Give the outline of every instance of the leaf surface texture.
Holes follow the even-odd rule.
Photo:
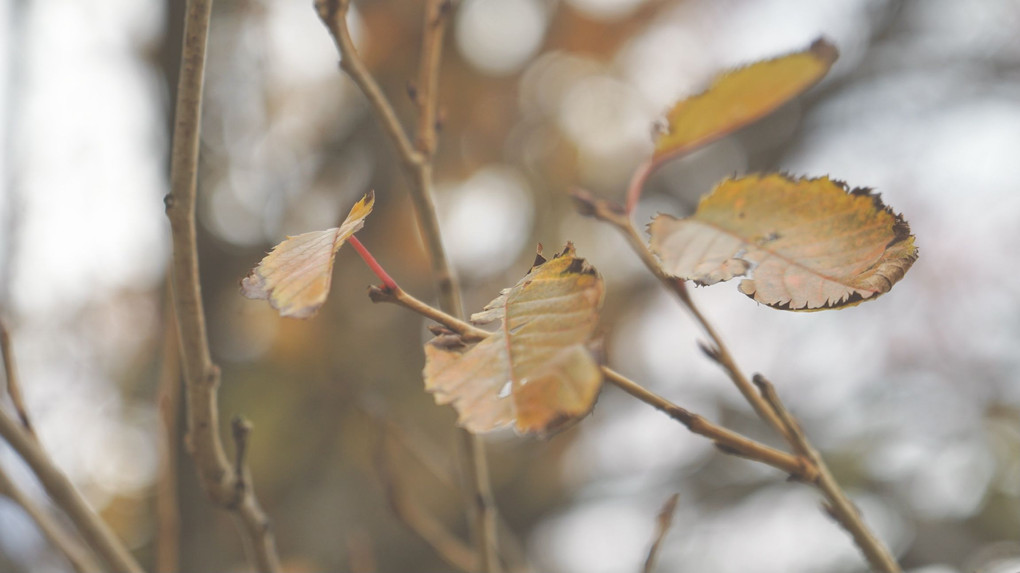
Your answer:
[[[541,259],[521,281],[504,292],[471,318],[477,324],[499,323],[499,328],[481,341],[467,342],[454,333],[441,334],[425,345],[426,363],[424,374],[426,389],[434,393],[437,404],[451,403],[459,414],[459,423],[471,432],[479,433],[513,425],[518,433],[545,436],[586,415],[594,405],[602,382],[600,367],[588,347],[596,327],[604,289],[601,277],[587,262],[575,256],[573,247],[569,244],[562,253],[547,261]]]
[[[353,206],[344,222],[338,227],[306,233],[288,238],[276,246],[241,282],[241,291],[244,296],[254,299],[266,299],[283,317],[310,318],[316,314],[327,298],[330,287],[335,254],[348,238],[363,227],[365,219],[372,210],[374,203],[374,193],[370,192]]]
[[[794,180],[778,174],[751,176],[723,181],[701,201],[695,213],[684,220],[661,214],[650,224],[650,249],[659,256],[667,273],[705,286],[745,275],[738,289],[760,303],[784,310],[817,310],[850,306],[882,295],[901,279],[917,257],[917,249],[907,223],[883,204],[878,195],[859,188],[849,192],[843,185],[827,178]]]

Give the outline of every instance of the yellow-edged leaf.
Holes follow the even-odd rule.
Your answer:
[[[727,72],[717,77],[709,89],[702,93],[679,102],[667,114],[667,129],[657,138],[653,161],[657,163],[667,157],[685,154],[737,130],[769,114],[818,82],[828,71],[838,56],[837,48],[823,39],[818,39],[808,49]]]
[[[329,291],[335,254],[348,238],[363,227],[365,218],[372,211],[375,193],[371,191],[353,206],[344,222],[338,227],[316,232],[311,232],[288,238],[276,246],[241,282],[241,291],[244,296],[254,299],[267,299],[282,317],[307,318],[314,316],[325,301]]]
[[[595,330],[604,290],[602,279],[587,262],[575,256],[573,246],[568,244],[564,251],[549,261],[542,260],[515,286],[505,290],[472,319],[477,325],[500,321],[499,329],[480,342],[465,342],[460,336],[450,333],[441,334],[425,345],[426,363],[424,374],[426,389],[434,394],[438,404],[452,403],[459,414],[459,424],[475,434],[513,425],[520,434],[547,435],[586,415],[593,407],[602,383],[600,367],[588,347]]]
[[[784,310],[817,310],[852,306],[885,293],[904,276],[918,255],[908,224],[883,204],[878,196],[865,189],[848,190],[843,185],[826,178],[793,180],[777,173],[723,181],[701,201],[695,213],[684,220],[661,214],[650,223],[651,249],[660,257],[664,270],[672,275],[706,286],[738,276],[748,276],[739,285],[740,291],[761,303]]]

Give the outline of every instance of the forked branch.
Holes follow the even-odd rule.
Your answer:
[[[650,391],[612,369],[603,366],[601,370],[605,380],[613,384],[639,400],[665,413],[688,428],[691,432],[711,439],[721,451],[760,462],[778,469],[802,481],[814,481],[817,477],[817,473],[812,465],[805,459],[767,446],[709,421],[703,417],[687,410]],[[386,302],[396,304],[439,323],[467,340],[480,340],[488,337],[491,333],[430,306],[399,288],[395,290],[386,288],[370,287],[369,295],[373,302]]]
[[[851,535],[871,566],[882,573],[900,573],[901,569],[887,548],[868,528],[832,475],[825,463],[781,403],[773,388],[759,374],[755,379],[757,391],[736,363],[718,332],[693,302],[683,281],[666,273],[632,224],[629,210],[595,197],[583,190],[574,190],[572,194],[582,214],[607,222],[621,232],[652,274],[677,295],[684,307],[688,310],[710,338],[711,344],[701,346],[702,350],[725,371],[762,420],[778,431],[797,454],[797,458],[812,467],[813,479],[803,480],[814,484],[828,501],[830,513]],[[645,176],[639,174],[632,185],[642,185]],[[639,193],[629,192],[627,195],[636,197]]]
[[[898,563],[885,546],[864,523],[858,510],[838,484],[820,455],[811,444],[795,419],[781,401],[773,385],[762,374],[755,374],[753,380],[764,398],[782,420],[792,438],[792,445],[797,453],[810,461],[818,469],[818,479],[814,482],[827,500],[826,508],[829,514],[849,533],[874,570],[890,573],[896,573],[900,571]]]
[[[443,40],[453,5],[452,0],[428,0],[425,5],[419,78],[414,98],[419,108],[417,139],[413,143],[398,119],[392,105],[363,63],[353,43],[347,23],[350,0],[315,0],[316,10],[334,39],[341,57],[341,67],[365,95],[397,150],[411,183],[410,193],[419,229],[430,259],[432,277],[437,289],[442,310],[455,316],[462,316],[461,295],[443,245],[432,194],[433,182],[432,157],[435,151],[438,116],[438,82]],[[478,437],[462,430],[460,436],[468,481],[472,490],[467,498],[472,507],[471,516],[476,544],[483,558],[482,571],[493,573],[501,569],[498,556],[497,514],[492,494],[484,445]]]

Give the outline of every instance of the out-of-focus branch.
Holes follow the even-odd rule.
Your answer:
[[[419,131],[414,145],[397,118],[392,106],[361,60],[351,38],[347,22],[350,0],[316,0],[317,12],[333,37],[341,56],[340,66],[362,90],[397,149],[411,182],[410,193],[420,231],[430,259],[432,277],[437,289],[441,308],[454,316],[463,316],[460,291],[450,266],[442,240],[432,193],[433,185],[433,156],[436,145],[436,126],[438,114],[438,86],[443,40],[453,5],[450,0],[428,0],[425,9],[419,77],[420,85],[416,90],[415,98],[419,108]],[[478,549],[483,558],[481,570],[487,573],[496,573],[501,569],[498,557],[497,513],[492,494],[484,445],[480,438],[461,429],[460,440],[470,492],[467,498],[471,507],[472,529]]]
[[[439,72],[446,27],[453,7],[453,0],[429,0],[425,8],[421,57],[419,69],[419,82],[416,89],[415,100],[419,107],[418,126],[416,146],[420,153],[429,158],[434,154],[437,142],[438,116],[438,98]]]
[[[4,322],[0,319],[0,352],[3,358],[6,381],[7,391],[23,426],[29,434],[35,437],[35,432],[28,415],[22,392],[18,375],[9,332]]]
[[[773,385],[762,374],[755,374],[753,378],[763,397],[777,413],[792,437],[792,445],[799,454],[810,461],[818,471],[818,476],[814,483],[827,500],[826,508],[828,512],[844,529],[850,533],[861,552],[867,559],[872,569],[886,573],[900,573],[901,569],[896,560],[885,546],[865,524],[859,512],[841,488],[822,458],[806,437],[796,420],[790,413],[780,399]]]
[[[674,493],[665,502],[657,515],[656,522],[656,529],[652,544],[643,565],[642,573],[652,573],[656,563],[660,546],[668,531],[672,524],[677,502],[679,497],[679,493]]]
[[[219,433],[217,394],[220,378],[220,370],[212,361],[208,343],[199,277],[197,236],[195,216],[200,126],[207,42],[212,0],[189,0],[186,5],[183,48],[177,95],[171,155],[170,194],[164,199],[173,235],[173,292],[179,331],[179,339],[186,380],[188,424],[187,448],[194,460],[203,488],[214,503],[235,513],[239,520],[250,562],[258,571],[278,571],[280,567],[269,523],[250,487],[245,487],[243,472],[236,472],[226,457]]]
[[[477,553],[450,532],[439,522],[426,512],[422,510],[408,498],[399,483],[396,472],[391,468],[386,445],[386,432],[380,432],[378,445],[375,458],[377,471],[386,493],[387,498],[394,513],[406,526],[428,545],[447,563],[458,570],[468,573],[478,570],[479,562]]]
[[[88,545],[102,557],[113,570],[133,573],[143,571],[135,559],[98,515],[91,509],[71,482],[56,466],[34,438],[28,434],[21,425],[4,412],[0,410],[0,434],[29,466],[55,504],[63,510],[75,525]]]
[[[91,552],[46,510],[40,507],[19,488],[1,467],[0,469],[0,494],[7,497],[20,506],[39,527],[42,532],[57,549],[63,553],[70,563],[74,570],[80,573],[98,573],[103,571]]]

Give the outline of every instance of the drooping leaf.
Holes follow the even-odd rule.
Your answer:
[[[480,312],[472,316],[472,323],[483,324],[499,321],[499,329],[481,341],[466,341],[454,333],[442,333],[425,345],[426,363],[424,374],[426,389],[434,394],[438,404],[452,403],[458,413],[460,425],[475,433],[486,432],[513,424],[518,433],[547,435],[584,416],[592,409],[602,383],[600,367],[588,347],[596,326],[604,289],[601,277],[585,260],[577,257],[569,243],[562,253],[547,261],[540,259],[527,275],[512,288],[506,289]]]
[[[353,206],[344,222],[338,227],[289,237],[274,248],[241,282],[241,291],[244,296],[254,299],[267,299],[282,317],[309,318],[315,315],[326,299],[329,291],[335,254],[348,238],[363,227],[365,218],[372,211],[375,193],[371,191]]]
[[[823,39],[817,39],[807,50],[752,64],[720,75],[705,92],[678,102],[667,114],[667,128],[657,139],[653,160],[656,164],[668,157],[686,154],[766,116],[815,84],[826,74],[838,56],[837,48]]]
[[[705,286],[743,275],[739,291],[770,307],[788,310],[817,310],[852,306],[885,293],[902,278],[917,257],[917,249],[907,223],[883,204],[877,194],[865,189],[848,190],[843,185],[825,178],[793,180],[777,173],[723,181],[701,201],[695,213],[684,220],[661,214],[650,223],[651,248],[660,258],[667,273]]]

